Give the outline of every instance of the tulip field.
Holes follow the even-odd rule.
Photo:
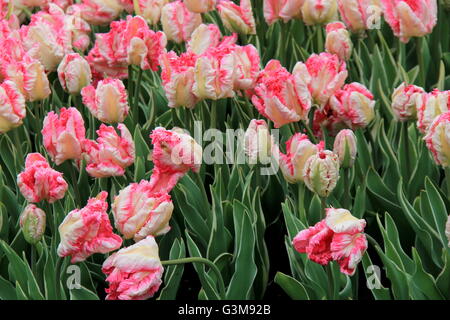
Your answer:
[[[0,300],[450,300],[450,0],[0,0]]]

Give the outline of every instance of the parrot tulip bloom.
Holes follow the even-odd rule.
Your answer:
[[[148,181],[143,180],[139,183],[133,183],[119,192],[118,196],[115,197],[112,207],[116,228],[122,233],[125,239],[129,239],[133,238],[137,242],[150,235],[155,236],[162,235],[168,232],[170,229],[169,223],[174,207],[170,197],[167,193],[158,193]]]
[[[249,159],[249,164],[255,164],[259,161],[261,163],[266,164],[270,162],[272,150],[273,142],[272,136],[270,134],[269,128],[265,120],[260,120],[252,119],[244,135],[244,148],[245,152]]]
[[[183,106],[189,108],[193,108],[199,100],[193,93],[194,77],[194,69],[197,56],[190,52],[183,53],[178,57],[175,52],[172,51],[161,56],[161,70],[162,68],[161,76],[165,92],[169,103],[168,106],[172,108]]]
[[[340,22],[335,22],[327,25],[326,28],[326,38],[325,47],[327,52],[333,54],[337,55],[340,59],[345,61],[349,60],[351,55],[353,46],[350,37],[349,33],[346,29],[344,24]]]
[[[154,190],[168,193],[176,184],[179,179],[190,170],[195,172],[199,172],[202,159],[202,149],[192,137],[185,133],[180,129],[169,130],[159,127],[154,129],[150,137],[152,141],[153,147],[152,159],[155,167],[150,181]]]
[[[119,249],[123,241],[119,236],[113,233],[112,227],[108,217],[107,211],[108,205],[106,201],[108,193],[104,191],[94,198],[89,199],[87,205],[81,209],[76,209],[67,214],[64,220],[58,228],[61,240],[57,250],[58,255],[61,257],[71,256],[71,263],[74,263],[83,261],[94,253],[106,253]]]
[[[187,9],[192,12],[197,13],[205,13],[209,11],[211,11],[215,9],[217,0],[184,0],[183,2]]]
[[[310,92],[314,103],[318,104],[320,108],[323,108],[333,94],[343,86],[348,74],[345,62],[341,61],[338,56],[328,53],[320,53],[319,55],[314,54],[309,57],[305,63],[298,62],[294,68],[293,72],[294,76],[301,78],[308,86]]]
[[[58,165],[67,160],[81,160],[82,148],[85,138],[85,130],[84,121],[79,111],[75,108],[71,107],[72,108],[61,108],[59,118],[56,113],[52,111],[48,113],[44,120],[42,132],[44,146],[54,162]]]
[[[416,119],[417,109],[417,105],[419,97],[425,92],[422,88],[414,85],[410,85],[403,83],[398,87],[396,88],[392,95],[392,103],[391,105],[395,118],[399,121],[403,122]]]
[[[362,32],[365,30],[373,29],[375,25],[381,17],[381,11],[380,0],[337,0],[338,6],[339,11],[342,19],[351,31],[357,33]]]
[[[44,234],[46,225],[46,215],[44,211],[33,204],[29,204],[20,215],[20,227],[22,231],[24,237],[27,242],[31,244],[35,244],[39,242],[42,238]]]
[[[304,166],[303,175],[303,179],[308,189],[322,197],[328,197],[336,186],[339,178],[339,170],[340,168],[339,159],[337,155],[331,151],[327,150],[323,150],[308,158]]]
[[[244,90],[248,90],[252,89],[256,86],[256,82],[260,71],[260,57],[258,52],[256,48],[252,45],[247,45],[245,46],[236,46],[233,52],[234,60],[234,87],[233,85],[235,91]]]
[[[178,0],[177,1],[171,2],[165,5],[162,10],[161,21],[163,28],[163,30],[166,35],[168,40],[171,40],[177,43],[181,43],[189,40],[194,30],[202,23],[202,19],[200,14],[191,12],[187,9],[185,4],[182,1]]]
[[[421,37],[430,33],[431,33],[437,22],[437,0],[381,0],[383,10],[385,19],[392,29],[395,36],[399,37],[402,42],[407,43],[411,37]]]
[[[138,0],[139,7],[141,12],[141,16],[151,25],[156,25],[159,23],[161,16],[162,8],[170,1],[168,0]]]
[[[336,0],[305,0],[301,10],[303,20],[306,25],[324,24],[332,21],[337,20],[337,4]]]
[[[156,242],[152,236],[148,237],[131,246],[122,249],[110,256],[104,263],[101,270],[107,275],[106,281],[110,282],[110,286],[106,291],[107,295],[106,300],[144,300],[152,297],[159,289],[162,282],[161,278],[164,270],[159,257],[158,247]]]
[[[316,145],[309,140],[307,135],[299,133],[295,133],[286,143],[286,155],[277,150],[279,154],[280,167],[284,177],[290,183],[294,183],[303,182],[304,180],[303,174],[306,163],[308,159],[322,150],[324,146],[323,142]]]
[[[417,98],[417,126],[423,134],[427,133],[429,127],[435,118],[444,113],[450,110],[450,91],[440,91],[436,89],[431,93],[421,93]]]
[[[288,123],[295,122],[302,120],[306,120],[309,111],[311,107],[311,96],[307,86],[301,78],[295,75],[290,74],[286,69],[282,67],[279,61],[272,59],[260,73],[254,89],[254,93],[251,99],[257,110],[264,116],[274,122],[275,127],[278,128]]]
[[[19,126],[23,123],[22,119],[26,116],[26,109],[25,100],[23,96],[19,90],[14,82],[8,80],[0,84],[0,134],[8,131]]]
[[[229,0],[220,0],[217,8],[224,26],[231,32],[242,34],[256,34],[256,27],[251,4],[250,0],[240,0],[240,6]]]
[[[200,24],[193,32],[189,41],[187,45],[188,51],[195,53],[196,55],[200,55],[206,52],[210,47],[216,47],[220,44],[220,40],[222,36],[219,28],[214,24]]]
[[[93,25],[106,25],[117,18],[118,18],[121,13],[124,9],[119,0],[82,0],[82,2],[78,4],[75,4],[67,8],[67,13],[71,15],[78,15],[84,20]]]
[[[375,117],[375,113],[374,109],[375,103],[373,95],[366,87],[358,83],[352,83],[344,86],[344,88],[339,90],[331,97],[330,102],[331,109],[337,114],[338,118],[344,122],[348,127],[354,130],[367,127]]]
[[[122,81],[118,79],[106,79],[99,82],[96,88],[91,85],[84,88],[81,91],[83,102],[88,108],[93,115],[95,117],[101,121],[109,124],[120,123],[126,118],[129,112],[128,98],[126,89]]]
[[[268,25],[271,25],[280,19],[282,19],[285,23],[292,19],[301,19],[301,9],[305,1],[306,0],[264,0],[263,7],[264,17]]]
[[[118,135],[114,127],[102,124],[97,132],[98,136],[97,141],[85,140],[83,148],[84,156],[86,163],[86,170],[92,177],[101,178],[115,176],[120,176],[125,174],[125,169],[134,163],[135,155],[135,147],[130,133],[124,124],[118,124],[118,128],[121,132],[121,136]]]
[[[79,94],[83,88],[89,85],[92,80],[92,76],[90,67],[88,62],[82,57],[77,53],[73,53],[65,56],[62,61],[57,70],[58,72],[58,77],[63,89],[72,94]]]
[[[22,194],[28,202],[36,203],[45,200],[51,203],[63,198],[68,187],[68,185],[63,178],[61,173],[51,168],[45,158],[40,153],[32,153],[27,155],[25,163],[25,170],[19,174],[17,178],[17,183]]]
[[[428,133],[425,137],[426,144],[428,148],[431,152],[437,164],[442,166],[446,168],[450,166],[450,111],[442,114],[434,120],[429,129]]]
[[[300,253],[306,253],[310,260],[322,265],[326,265],[333,260],[339,264],[341,272],[350,276],[354,275],[358,264],[361,260],[368,246],[366,237],[363,232],[366,225],[365,220],[355,218],[348,210],[342,209],[326,208],[326,218],[319,222],[314,226],[300,232],[293,240],[293,247]]]
[[[341,167],[348,168],[352,167],[355,161],[357,152],[356,137],[352,130],[344,129],[339,132],[336,137],[334,144],[333,152],[338,155]]]

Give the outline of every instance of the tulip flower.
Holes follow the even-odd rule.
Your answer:
[[[269,128],[265,120],[260,120],[252,119],[244,135],[244,148],[245,152],[249,159],[249,164],[256,164],[258,161],[264,164],[269,163],[271,157],[273,142],[272,136],[270,134]]]
[[[156,25],[159,23],[161,16],[162,8],[170,1],[168,0],[138,0],[138,3],[141,15],[150,25]]]
[[[327,52],[337,55],[340,59],[345,61],[349,60],[351,55],[353,46],[349,33],[342,22],[335,22],[327,25],[326,28],[326,38],[325,47]]]
[[[116,196],[112,205],[112,209],[116,228],[122,233],[125,239],[129,239],[133,238],[137,242],[150,235],[155,236],[162,235],[168,232],[170,229],[169,223],[174,207],[170,197],[167,193],[160,193],[154,189],[150,182],[143,180],[139,183],[133,183],[124,189]]]
[[[359,128],[366,128],[375,117],[375,113],[374,109],[375,103],[373,95],[366,87],[358,83],[352,83],[344,86],[343,89],[338,90],[330,99],[330,104],[331,108],[344,123],[350,128],[355,130]]]
[[[258,52],[256,48],[252,45],[247,45],[245,46],[238,46],[233,50],[234,64],[234,76],[233,87],[236,92],[242,90],[244,91],[252,89],[256,86],[257,79],[260,72],[260,57]]]
[[[352,167],[355,161],[356,155],[357,154],[356,137],[352,130],[344,129],[339,132],[336,137],[334,144],[333,153],[337,154],[340,162],[340,166],[344,168],[348,168]]]
[[[442,166],[446,168],[450,166],[450,117],[450,111],[440,115],[434,120],[429,128],[428,132],[424,139],[428,148],[431,152],[437,164]]]
[[[392,105],[391,103],[392,110],[397,121],[403,122],[416,119],[417,109],[417,105],[419,97],[425,92],[422,88],[414,85],[409,85],[403,82],[400,86],[395,89],[392,95]]]
[[[333,94],[343,86],[348,74],[345,62],[341,61],[338,56],[328,53],[320,53],[319,55],[314,54],[309,57],[305,63],[299,62],[294,66],[293,75],[303,80],[303,82],[307,84],[313,100],[321,108],[323,108]]]
[[[286,143],[286,154],[281,153],[275,146],[275,151],[278,152],[280,161],[280,167],[284,177],[290,183],[294,183],[303,182],[304,180],[303,174],[306,163],[308,159],[322,150],[324,146],[324,143],[314,144],[309,140],[307,135],[299,133],[295,133]]]
[[[218,46],[220,42],[222,36],[219,28],[214,24],[200,24],[193,32],[189,41],[187,45],[188,51],[192,52],[198,55],[204,54],[209,48]]]
[[[197,13],[205,13],[209,11],[211,11],[215,9],[217,0],[184,0],[183,2],[187,9],[192,12]]]
[[[183,106],[189,108],[193,108],[199,100],[193,93],[194,77],[194,69],[197,57],[196,55],[190,52],[183,53],[178,57],[174,51],[162,55],[161,60],[161,70],[162,68],[161,76],[165,93],[169,103],[168,106],[172,108]]]
[[[79,16],[75,15],[66,15],[67,27],[70,31],[72,36],[72,46],[80,51],[84,52],[89,46],[91,41],[89,35],[91,32],[91,28],[89,24]]]
[[[63,198],[67,190],[68,186],[61,173],[52,169],[44,157],[38,153],[32,153],[27,155],[25,162],[25,170],[19,174],[17,178],[17,183],[20,190],[25,199],[29,202],[35,203],[46,200],[51,203]]]
[[[298,76],[290,74],[286,69],[282,67],[279,61],[275,60],[271,60],[261,72],[257,80],[253,95],[251,99],[253,104],[262,115],[274,122],[274,126],[278,128],[288,123],[295,122],[302,120],[306,120],[309,111],[311,107],[311,95],[305,82]]]
[[[167,130],[164,128],[159,127],[154,129],[150,137],[152,141],[153,147],[152,159],[155,167],[150,181],[154,189],[162,193],[164,192],[168,193],[176,184],[179,179],[190,170],[195,172],[199,172],[202,159],[202,148],[192,137],[185,133],[180,129]]]
[[[240,6],[229,0],[220,0],[217,8],[224,26],[231,32],[242,34],[256,34],[256,27],[251,4],[251,0],[240,0]]]
[[[168,40],[171,40],[177,43],[181,43],[190,39],[191,35],[196,28],[202,23],[202,19],[200,14],[189,11],[186,6],[182,1],[178,0],[177,1],[171,2],[165,5],[162,10],[161,19],[163,30],[166,35]]]
[[[373,29],[378,22],[381,17],[381,9],[380,0],[337,0],[339,12],[342,19],[350,30],[355,33],[359,33],[365,30]]]
[[[393,30],[395,36],[399,37],[402,42],[407,43],[411,37],[421,37],[432,32],[433,29],[437,22],[437,0],[381,0],[384,16],[387,22]]]
[[[72,108],[61,108],[59,117],[55,112],[52,111],[48,113],[44,120],[42,132],[44,146],[54,162],[58,165],[67,160],[81,160],[82,148],[85,138],[85,130],[84,121],[79,111],[75,108],[71,107]]]
[[[19,220],[21,229],[25,240],[29,243],[34,245],[39,242],[42,238],[44,234],[46,225],[46,215],[44,211],[33,204],[29,204],[20,215]]]
[[[87,140],[84,141],[83,152],[84,158],[86,161],[86,170],[92,177],[101,178],[115,176],[120,176],[125,174],[125,169],[134,163],[135,155],[135,147],[130,133],[124,124],[118,124],[117,128],[121,131],[121,136],[118,135],[114,127],[102,124],[97,132],[98,136],[97,141]]]
[[[8,80],[0,84],[0,134],[22,125],[22,120],[26,114],[26,109],[25,100],[23,96],[19,90],[14,82]]]
[[[450,91],[440,91],[436,89],[430,93],[422,93],[417,96],[417,127],[423,134],[427,133],[429,127],[435,118],[444,113],[450,110]]]
[[[77,53],[73,53],[65,56],[62,61],[57,70],[58,72],[58,77],[62,87],[65,90],[72,94],[79,94],[83,88],[87,86],[91,83],[92,77],[91,70],[88,62],[82,57]]]
[[[337,155],[331,151],[327,150],[322,150],[308,158],[304,166],[303,175],[303,179],[307,188],[324,198],[329,196],[336,186],[339,178],[339,167],[340,169],[339,159]]]
[[[336,0],[305,0],[301,8],[302,18],[305,24],[308,25],[322,24],[337,20],[337,4]]]
[[[285,23],[292,19],[301,19],[301,10],[303,3],[304,5],[305,0],[264,0],[263,7],[264,17],[268,25],[271,25],[280,19],[282,19]]]
[[[328,208],[326,211],[326,218],[319,222],[314,226],[300,232],[293,240],[293,247],[300,253],[306,253],[309,259],[321,265],[326,265],[331,261],[336,261],[340,266],[340,271],[345,274],[350,276],[354,275],[358,264],[361,260],[368,246],[366,237],[363,232],[366,225],[365,219],[356,219],[347,209],[340,209]]]
[[[82,2],[73,5],[67,8],[67,13],[71,15],[77,15],[90,24],[95,25],[106,25],[117,18],[118,18],[121,13],[124,9],[119,0],[82,0]]]
[[[106,79],[99,82],[96,88],[91,85],[82,89],[81,93],[83,100],[83,102],[88,108],[93,115],[95,117],[101,121],[110,124],[123,122],[129,112],[128,98],[126,89],[121,80],[117,79]]]
[[[131,246],[122,249],[112,255],[103,263],[102,270],[107,276],[106,281],[110,283],[109,287],[106,291],[107,295],[106,300],[144,300],[152,297],[158,290],[162,282],[161,278],[164,270],[161,263],[156,242],[152,236],[148,237]]]
[[[71,256],[71,263],[74,263],[83,261],[94,253],[106,253],[119,249],[123,241],[118,235],[114,234],[112,228],[107,212],[108,205],[106,201],[108,193],[103,191],[95,198],[89,199],[87,205],[81,209],[76,209],[68,213],[58,228],[61,240],[56,253],[61,257]]]

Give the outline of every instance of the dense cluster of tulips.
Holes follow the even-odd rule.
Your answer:
[[[450,123],[450,57],[450,1],[440,0],[0,0],[0,299],[93,299],[130,300],[183,298],[186,293],[181,280],[202,299],[263,299],[285,294],[294,299],[356,299],[371,296],[376,299],[450,299]]]

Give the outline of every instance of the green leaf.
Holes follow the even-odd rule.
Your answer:
[[[303,285],[300,282],[293,278],[283,273],[277,271],[274,281],[284,290],[286,294],[294,300],[309,300],[309,297],[307,292]]]
[[[98,296],[93,292],[89,290],[82,286],[78,287],[80,288],[70,290],[70,300],[100,300]]]

